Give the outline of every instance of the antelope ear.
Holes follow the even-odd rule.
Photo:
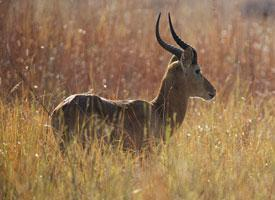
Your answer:
[[[191,47],[189,47],[185,49],[184,52],[185,53],[182,53],[180,61],[181,61],[181,64],[183,68],[190,67],[192,63],[194,55],[193,50]]]

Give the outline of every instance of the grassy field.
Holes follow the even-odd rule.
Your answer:
[[[244,199],[275,199],[275,111],[274,107],[275,95],[275,27],[271,18],[245,18],[240,11],[243,1],[235,0],[229,3],[225,1],[179,1],[175,0],[145,1],[114,1],[106,0],[102,1],[88,0],[78,1],[52,0],[44,0],[0,1],[0,162],[0,199]],[[177,31],[185,40],[197,49],[202,71],[217,88],[217,97],[211,103],[191,98],[184,124],[167,144],[158,146],[147,159],[139,159],[145,155],[136,155],[105,145],[94,144],[88,154],[77,144],[70,145],[67,156],[61,155],[49,125],[49,116],[41,106],[41,102],[49,112],[65,97],[70,94],[90,91],[108,98],[117,99],[139,98],[149,100],[154,97],[171,55],[166,52],[157,44],[154,33],[156,18],[159,11],[162,11],[161,36],[173,44],[168,28],[166,13],[170,11]],[[26,80],[22,80],[22,73]]]

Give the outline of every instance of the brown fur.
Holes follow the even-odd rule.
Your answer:
[[[175,131],[183,122],[187,108],[189,97],[200,97],[206,100],[212,99],[215,95],[215,90],[209,81],[200,74],[196,74],[199,69],[199,65],[192,63],[193,56],[192,49],[188,48],[184,52],[180,60],[173,56],[168,65],[167,70],[162,80],[158,94],[153,100],[149,102],[142,100],[119,100],[117,101],[105,99],[96,95],[88,94],[79,94],[71,95],[57,106],[54,110],[51,116],[55,135],[59,140],[61,148],[64,149],[67,143],[75,136],[81,139],[84,145],[88,140],[96,137],[103,138],[112,143],[118,141],[122,141],[125,148],[129,148],[139,150],[146,144],[157,139],[161,139],[165,140],[166,134],[172,135]]]

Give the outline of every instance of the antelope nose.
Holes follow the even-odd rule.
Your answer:
[[[208,94],[211,99],[215,97],[216,93],[216,91],[212,92],[209,92]]]

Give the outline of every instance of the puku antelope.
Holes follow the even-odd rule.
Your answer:
[[[60,143],[60,148],[63,150],[73,137],[80,138],[84,145],[90,139],[97,137],[108,137],[108,142],[122,141],[123,147],[127,149],[139,150],[151,141],[157,141],[159,138],[165,140],[167,133],[171,136],[182,123],[184,119],[187,108],[189,97],[199,97],[206,100],[212,100],[216,94],[216,90],[208,80],[201,74],[200,67],[197,61],[197,54],[195,49],[180,39],[174,29],[171,21],[170,14],[168,15],[169,21],[170,31],[175,41],[182,48],[178,48],[167,43],[161,39],[159,32],[159,23],[161,14],[160,12],[156,24],[156,38],[161,47],[162,47],[173,55],[169,63],[165,74],[162,80],[158,94],[153,100],[149,102],[142,100],[108,100],[102,97],[91,94],[75,94],[68,97],[55,108],[51,116],[54,133]],[[102,128],[102,124],[111,127],[106,135],[106,128]],[[98,127],[95,132],[94,126]]]

